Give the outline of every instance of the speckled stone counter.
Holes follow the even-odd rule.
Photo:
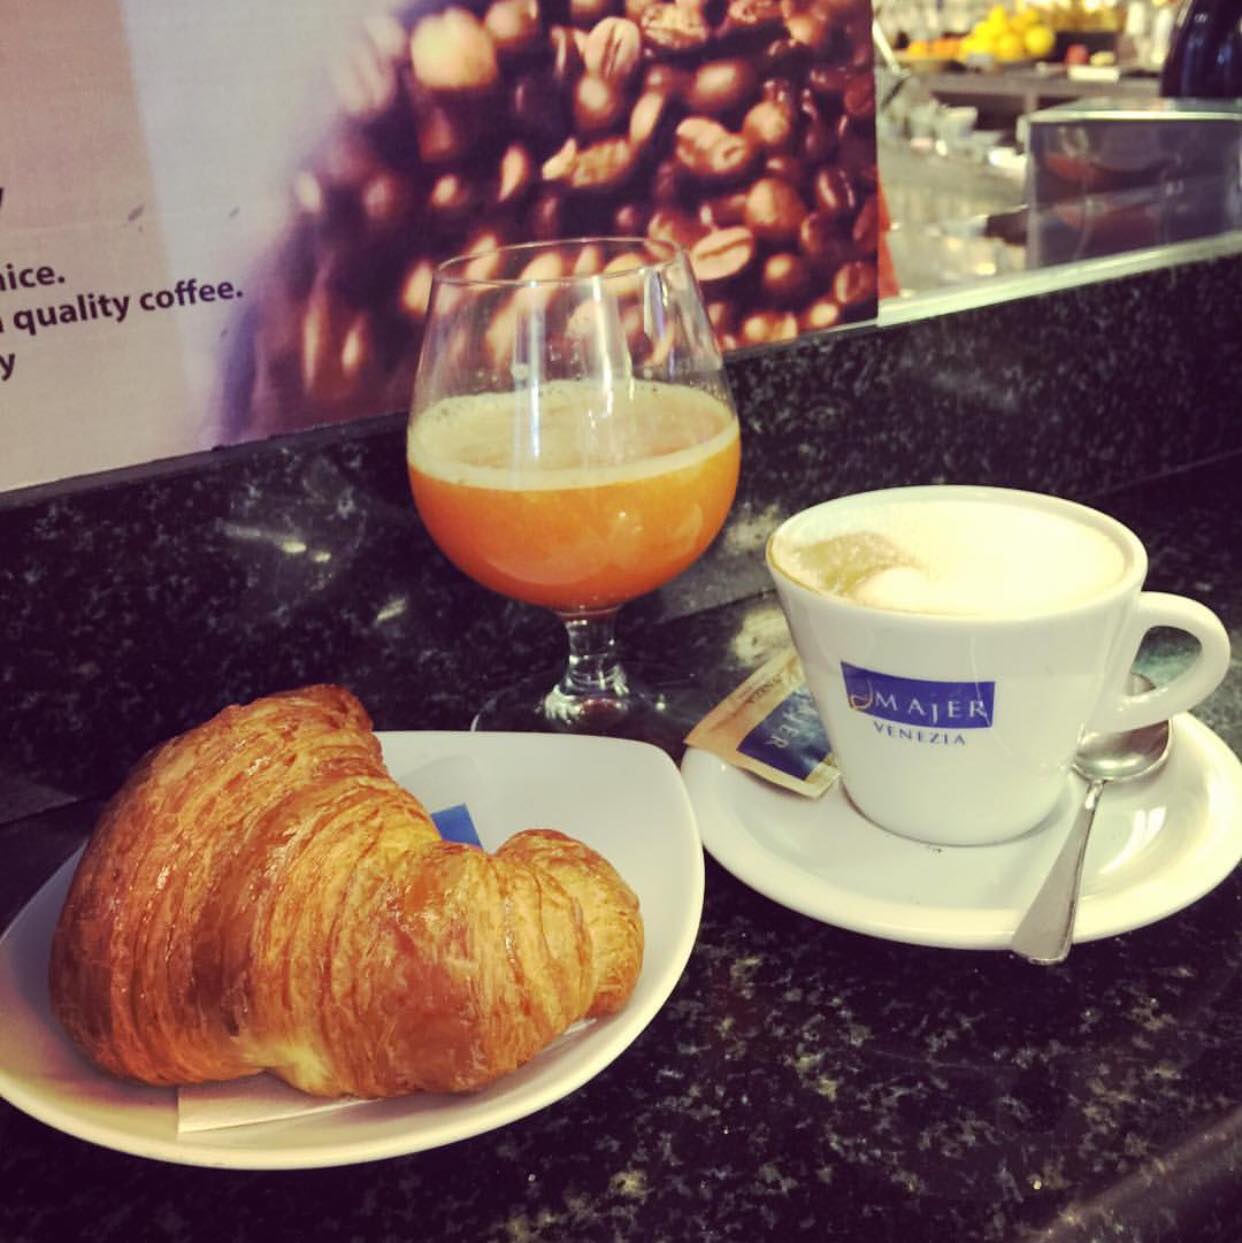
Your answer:
[[[367,1165],[301,1173],[238,1174],[157,1164],[77,1142],[0,1103],[0,1240],[398,1240],[1040,1240],[1235,1241],[1242,1195],[1242,880],[1237,873],[1191,908],[1146,929],[1077,948],[1063,967],[1036,970],[1004,954],[925,949],[859,936],[784,910],[709,861],[702,928],[682,981],[652,1024],[614,1064],[571,1096],[527,1119],[449,1148]],[[341,680],[363,696],[381,728],[464,728],[485,687],[561,655],[556,623],[477,589],[446,566],[420,529],[405,491],[399,419],[390,418],[96,482],[0,498],[0,853],[0,922],[6,922],[86,833],[94,805],[147,746],[231,701],[315,679]],[[937,479],[1017,484],[1089,499],[1133,526],[1151,551],[1150,587],[1195,595],[1217,610],[1242,648],[1242,514],[1235,501],[1242,457],[1237,411],[1242,339],[1209,340],[1194,324],[1242,322],[1237,262],[1197,265],[900,328],[851,332],[730,364],[747,446],[742,493],[726,533],[699,567],[623,615],[622,640],[630,650],[699,672],[706,701],[733,685],[785,637],[762,567],[762,540],[783,513],[832,492]],[[1242,748],[1242,676],[1236,670],[1197,714],[1236,749]]]

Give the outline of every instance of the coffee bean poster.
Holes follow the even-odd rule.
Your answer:
[[[88,6],[0,2],[0,491],[407,408],[435,265],[445,258],[513,241],[646,234],[687,248],[722,350],[764,347],[875,315],[879,220],[870,0],[428,0],[389,6],[378,0],[302,0],[297,6],[256,6],[251,1],[97,0]]]

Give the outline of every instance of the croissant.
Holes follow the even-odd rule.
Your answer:
[[[342,687],[313,686],[234,707],[148,753],[108,805],[80,861],[53,937],[49,975],[52,1008],[68,1034],[93,1062],[117,1075],[153,1084],[187,1084],[245,1076],[266,1069],[309,1094],[369,1097],[477,1089],[526,1062],[573,1022],[617,1011],[630,997],[642,962],[643,930],[636,896],[606,860],[582,843],[546,828],[520,832],[494,853],[442,840],[422,805],[387,774],[366,709]]]

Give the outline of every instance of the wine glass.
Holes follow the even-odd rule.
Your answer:
[[[566,626],[569,654],[562,676],[505,688],[483,705],[472,723],[475,729],[546,730],[639,737],[675,748],[692,720],[681,720],[666,686],[644,684],[621,664],[615,638],[615,616],[623,604],[664,584],[696,561],[722,527],[736,491],[740,457],[738,424],[716,344],[687,255],[673,244],[638,238],[590,238],[511,246],[449,260],[435,274],[408,425],[407,456],[413,498],[429,534],[451,562],[474,580],[508,597],[553,610]]]

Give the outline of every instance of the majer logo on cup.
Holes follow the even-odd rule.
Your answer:
[[[1148,565],[1144,547],[1131,531],[1105,514],[1055,497],[1003,488],[933,485],[854,494],[811,507],[787,519],[768,540],[767,559],[812,694],[822,716],[848,793],[863,813],[885,829],[928,842],[962,845],[1000,842],[1031,830],[1056,808],[1081,734],[1137,728],[1193,707],[1219,685],[1229,664],[1229,638],[1217,617],[1202,604],[1175,595],[1141,591]],[[1197,638],[1201,650],[1170,683],[1142,695],[1127,693],[1128,676],[1143,635],[1156,626],[1177,628]]]

